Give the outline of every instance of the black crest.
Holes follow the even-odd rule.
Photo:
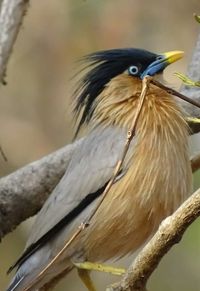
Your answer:
[[[76,97],[76,102],[74,110],[77,117],[82,111],[82,115],[76,132],[76,136],[83,124],[89,122],[91,118],[94,111],[94,101],[97,96],[102,92],[105,86],[111,79],[127,70],[129,66],[136,64],[140,66],[141,70],[144,70],[157,56],[156,54],[140,49],[128,48],[123,49],[115,49],[96,52],[86,56],[81,60],[87,63],[86,67],[83,69],[90,69],[81,80],[79,85],[77,89],[74,93],[75,99]]]

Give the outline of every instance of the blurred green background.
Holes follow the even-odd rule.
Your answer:
[[[0,89],[0,142],[9,160],[5,163],[0,155],[0,174],[3,176],[30,162],[43,156],[63,146],[71,141],[73,130],[73,123],[70,105],[71,87],[70,77],[74,66],[74,61],[83,55],[96,50],[123,47],[141,47],[157,52],[179,49],[186,52],[184,60],[168,68],[166,74],[166,78],[173,87],[177,88],[181,85],[173,75],[174,71],[185,72],[199,31],[198,25],[193,19],[192,12],[200,12],[199,0],[153,1],[129,0],[45,0],[41,1],[30,1],[30,7],[24,22],[9,63],[6,80],[8,84]],[[200,291],[200,224],[197,220],[188,230],[180,244],[176,245],[163,260],[149,282],[149,291]],[[4,290],[9,280],[6,274],[6,270],[21,253],[33,219],[29,219],[4,239],[0,246],[0,290]],[[72,272],[55,290],[59,291],[72,290],[86,290],[77,278],[76,272]],[[103,274],[92,274],[99,291],[105,289],[106,284],[114,282],[120,278]],[[197,135],[193,140],[192,147],[193,151],[200,150],[198,144],[199,138]],[[127,266],[133,257],[117,262],[118,266]],[[197,173],[195,181],[195,187],[199,186]]]

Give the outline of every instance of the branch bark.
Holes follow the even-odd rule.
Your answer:
[[[12,51],[13,47],[21,26],[23,18],[27,10],[29,2],[28,0],[2,0],[4,1],[0,1],[0,8],[1,6],[0,15],[0,83],[1,81],[4,85],[5,84],[5,80],[6,70],[7,64]]]
[[[150,276],[156,268],[164,255],[170,250],[173,245],[178,243],[181,239],[184,233],[188,227],[196,218],[200,216],[200,189],[199,189],[180,206],[174,214],[166,218],[161,224],[157,232],[149,242],[143,249],[132,264],[128,269],[126,273],[120,282],[107,288],[106,291],[146,291],[146,283]]]
[[[0,179],[0,239],[15,228],[16,226],[29,217],[37,213],[66,170],[69,163],[72,152],[74,151],[76,147],[81,141],[81,138],[80,140],[61,149],[43,158],[28,165],[5,177]]]

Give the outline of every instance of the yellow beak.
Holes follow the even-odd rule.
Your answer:
[[[164,59],[164,61],[165,61],[169,64],[173,63],[182,58],[184,54],[184,52],[182,51],[169,51],[171,52],[166,52],[160,55],[163,55]]]
[[[156,60],[150,64],[147,68],[142,74],[140,78],[143,79],[144,76],[148,75],[153,76],[158,73],[163,71],[167,66],[182,58],[184,54],[184,52],[182,51],[169,51],[171,52],[167,52],[157,55],[157,56]]]

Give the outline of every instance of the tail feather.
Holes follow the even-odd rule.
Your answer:
[[[22,276],[18,273],[17,273],[11,282],[11,283],[6,291],[15,291],[20,284],[23,280],[25,276]]]
[[[10,284],[7,290],[5,291],[21,291],[28,286],[28,285],[31,281],[33,284],[30,289],[31,290],[42,290],[40,291],[46,290],[44,291],[51,289],[58,284],[58,282],[62,279],[73,269],[73,265],[69,266],[68,266],[63,270],[52,278],[52,274],[48,274],[44,277],[39,280],[38,281],[37,276],[33,271],[31,275],[25,274],[19,270],[18,271],[13,279]]]

